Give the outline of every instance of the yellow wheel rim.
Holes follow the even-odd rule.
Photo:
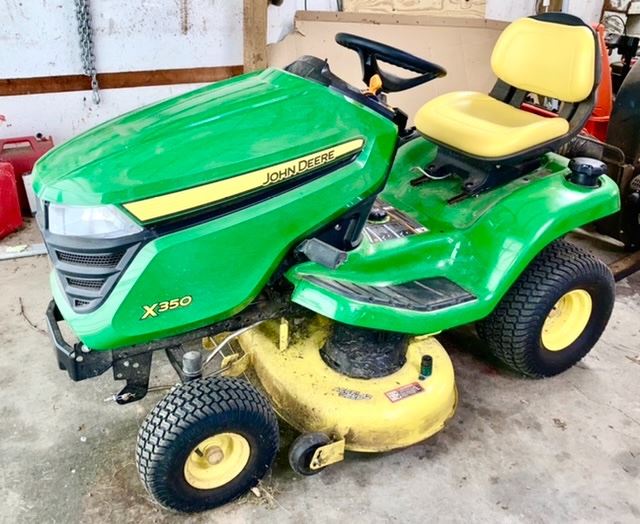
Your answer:
[[[543,326],[541,339],[544,347],[551,351],[560,351],[571,345],[581,335],[588,323],[592,312],[592,300],[590,294],[584,290],[579,289],[568,292],[558,300],[549,313]]]
[[[221,433],[204,440],[197,445],[188,456],[184,466],[184,476],[188,484],[197,489],[213,489],[223,486],[238,476],[248,463],[250,454],[250,445],[244,437],[236,433]]]

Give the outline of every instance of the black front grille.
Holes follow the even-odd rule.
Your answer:
[[[93,267],[116,267],[123,257],[126,251],[122,250],[111,253],[89,254],[85,254],[70,252],[68,251],[56,250],[56,257],[62,262],[69,264]]]
[[[120,239],[99,239],[81,240],[74,238],[51,234],[45,230],[44,237],[61,286],[68,299],[73,310],[82,313],[88,313],[99,307],[109,295],[122,274],[142,245],[142,235]]]
[[[98,308],[108,297],[127,268],[142,246],[153,237],[147,229],[135,234],[117,238],[70,236],[52,233],[48,227],[49,204],[45,201],[44,208],[37,214],[41,215],[38,222],[60,286],[73,310],[80,313],[89,313]]]
[[[100,290],[104,284],[106,280],[105,278],[97,279],[75,278],[67,277],[67,283],[71,286],[86,289],[96,290]]]

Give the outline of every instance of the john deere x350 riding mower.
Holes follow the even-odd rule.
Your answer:
[[[244,493],[267,473],[279,447],[278,417],[301,433],[288,452],[291,465],[300,474],[312,474],[343,458],[345,451],[380,452],[414,444],[441,430],[456,408],[457,396],[451,361],[434,334],[476,321],[479,335],[506,366],[531,378],[558,375],[586,355],[602,333],[612,310],[614,289],[610,270],[593,256],[561,239],[570,230],[618,211],[618,191],[601,162],[587,158],[564,158],[554,152],[579,132],[592,110],[599,70],[595,33],[577,17],[548,13],[515,21],[499,37],[490,62],[498,81],[490,93],[452,92],[425,102],[410,129],[404,112],[387,104],[386,94],[405,90],[445,75],[444,68],[392,47],[349,34],[337,34],[337,43],[359,54],[366,90],[355,88],[333,74],[326,61],[306,55],[282,70],[271,69],[230,79],[133,112],[99,126],[53,150],[37,164],[34,186],[40,202],[39,221],[53,265],[50,282],[54,298],[46,313],[59,365],[76,381],[96,376],[112,368],[115,379],[127,382],[114,399],[121,404],[141,399],[148,391],[152,354],[164,350],[181,380],[152,411],[140,429],[136,461],[145,486],[158,503],[184,512],[220,506]],[[550,119],[519,109],[528,92],[561,100],[560,114]],[[79,341],[67,343],[58,325],[64,320]],[[391,74],[381,62],[409,71],[406,75]],[[188,350],[188,341],[202,340],[203,349]]]

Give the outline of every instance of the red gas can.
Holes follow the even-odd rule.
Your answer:
[[[16,178],[16,186],[21,209],[23,214],[27,216],[31,215],[29,204],[26,194],[25,188],[21,177],[31,172],[35,163],[42,155],[53,147],[53,142],[50,136],[46,138],[39,135],[37,136],[18,137],[0,140],[0,162],[8,162],[12,164],[14,173]]]
[[[13,168],[10,163],[0,162],[0,239],[21,227],[23,223],[22,217],[20,211],[20,205],[16,188],[16,181]]]

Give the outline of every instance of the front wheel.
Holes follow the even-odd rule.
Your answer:
[[[319,473],[324,467],[316,469],[311,468],[311,463],[314,455],[317,449],[330,443],[331,439],[326,434],[317,432],[299,435],[291,445],[288,457],[291,468],[297,473],[304,476],[310,476]]]
[[[195,512],[213,508],[229,502],[245,493],[267,473],[278,451],[278,426],[276,418],[267,400],[246,381],[226,378],[209,378],[192,381],[175,388],[150,412],[139,431],[136,456],[140,476],[148,492],[163,506],[182,512]]]
[[[495,356],[513,370],[531,377],[538,378],[556,375],[571,367],[585,356],[599,339],[610,317],[615,299],[615,286],[613,277],[608,267],[586,251],[566,241],[560,240],[552,243],[536,257],[489,316],[476,325],[478,333]]]

